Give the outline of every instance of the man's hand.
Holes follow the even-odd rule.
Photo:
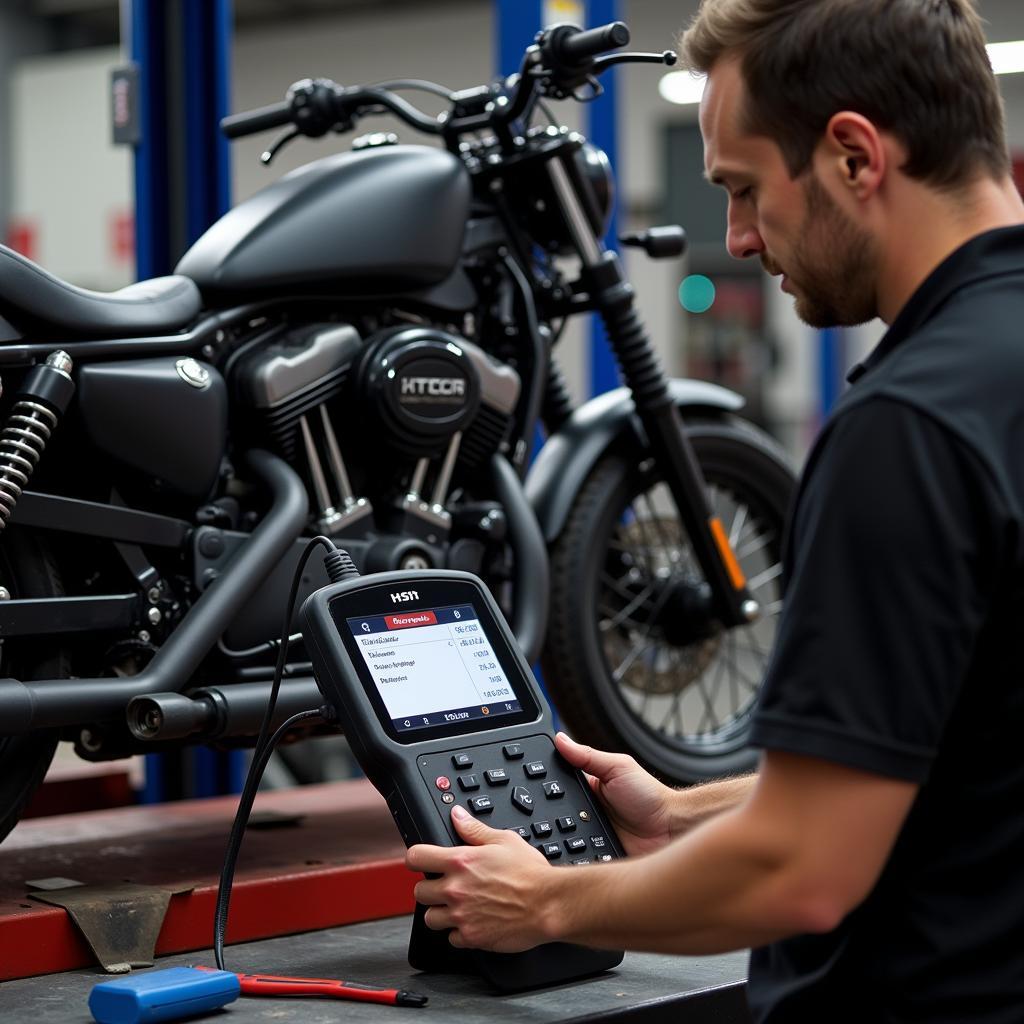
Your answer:
[[[673,837],[673,808],[680,795],[654,778],[630,756],[600,751],[577,743],[563,733],[557,733],[555,746],[568,762],[585,773],[592,790],[604,806],[627,853],[632,856],[653,852],[668,844]]]
[[[478,948],[502,952],[518,952],[547,941],[544,929],[545,883],[555,872],[540,853],[513,831],[490,828],[457,804],[451,809],[454,828],[468,845],[452,848],[417,845],[407,851],[406,864],[411,870],[443,876],[418,882],[414,891],[416,901],[427,906],[425,923],[434,930],[452,929],[449,940],[453,946]]]
[[[461,808],[452,808],[453,826],[468,845],[452,848],[416,845],[407,852],[406,864],[412,869],[444,876],[418,883],[415,897],[427,906],[427,926],[452,930],[451,943],[509,953],[551,941],[702,956],[771,942],[783,936],[831,931],[861,902],[876,883],[917,794],[917,785],[806,756],[770,751],[764,757],[760,775],[700,788],[714,791],[725,785],[725,797],[706,802],[701,825],[649,855],[570,869],[553,867],[514,832],[489,829]],[[593,770],[595,790],[617,810],[620,831],[639,846],[654,844],[657,834],[640,832],[643,813],[665,814],[660,786],[623,756],[596,753],[559,739],[559,750],[575,763]],[[695,814],[674,810],[666,828],[692,824]],[[632,801],[647,801],[642,811]]]

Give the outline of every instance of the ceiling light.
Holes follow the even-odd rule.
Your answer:
[[[987,49],[994,73],[998,75],[1024,72],[1024,40],[989,44]]]
[[[659,85],[660,95],[669,102],[682,105],[699,103],[703,93],[706,79],[705,75],[696,75],[688,71],[667,72],[660,80]]]
[[[691,105],[699,103],[703,94],[706,80],[705,75],[698,75],[684,70],[671,72],[664,75],[659,82],[659,90],[661,97],[672,103],[682,105]],[[998,75],[1024,73],[1024,40],[988,44],[987,49],[994,73]]]

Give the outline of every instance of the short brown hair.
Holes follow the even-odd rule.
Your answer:
[[[842,109],[858,112],[897,137],[909,151],[903,173],[939,188],[953,189],[986,172],[997,180],[1010,172],[1003,105],[986,50],[982,23],[972,0],[704,0],[679,45],[684,66],[706,74],[722,56],[739,57],[746,89],[744,116],[747,131],[771,138],[779,145],[792,178],[806,170],[830,118]]]

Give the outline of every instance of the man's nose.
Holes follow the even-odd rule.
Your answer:
[[[726,244],[729,255],[736,259],[744,259],[759,256],[765,252],[765,246],[754,224],[748,221],[739,219],[730,215],[727,233]]]

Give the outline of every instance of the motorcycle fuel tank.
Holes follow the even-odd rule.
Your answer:
[[[337,296],[393,293],[435,285],[449,276],[459,260],[472,189],[464,164],[447,151],[422,146],[402,145],[333,155],[296,169],[235,207],[217,222],[185,254],[175,271],[192,279],[207,298],[222,294],[234,299],[265,298],[270,293],[287,291],[300,296]]]

